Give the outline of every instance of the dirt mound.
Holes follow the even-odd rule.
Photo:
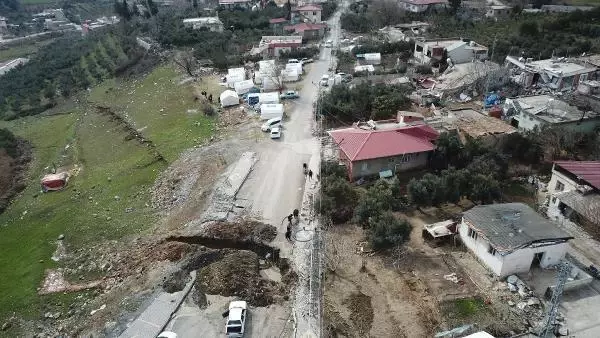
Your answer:
[[[263,279],[259,273],[259,260],[258,255],[250,251],[240,250],[228,254],[222,259],[203,268],[199,271],[196,283],[197,288],[208,294],[218,294],[224,296],[235,296],[247,301],[254,306],[266,306],[275,302],[280,296],[281,287],[275,282]]]
[[[29,162],[31,161],[32,156],[31,145],[27,142],[19,138],[15,138],[15,142],[14,149],[8,150],[0,146],[0,213],[2,213],[9,204],[12,198],[20,192],[26,187],[25,182],[25,176],[27,172]],[[14,154],[9,154],[9,152]]]
[[[350,318],[352,318],[352,323],[358,332],[360,336],[368,336],[373,322],[374,315],[373,308],[371,302],[371,297],[368,296],[360,292],[353,294],[347,298],[344,302],[350,310],[351,312]]]
[[[215,222],[205,223],[200,233],[204,236],[218,239],[260,242],[271,242],[277,235],[277,230],[274,226],[252,220],[241,220],[234,222]]]

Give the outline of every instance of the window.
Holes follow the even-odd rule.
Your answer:
[[[363,163],[362,164],[362,168],[361,166],[362,171],[367,171],[368,169],[368,164],[369,163],[365,162]]]
[[[478,233],[471,228],[469,228],[468,232],[468,236],[476,240],[478,237]]]
[[[317,15],[315,14],[317,14],[314,10],[312,15],[315,16]]]
[[[489,244],[488,253],[489,253],[494,256],[495,256],[497,252],[495,248],[494,248],[490,245]]]
[[[557,181],[555,188],[556,191],[563,191],[565,186],[564,185],[561,181]]]
[[[395,162],[395,158],[394,157],[390,157],[389,159],[388,157],[388,162],[391,163]]]

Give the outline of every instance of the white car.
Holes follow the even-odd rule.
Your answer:
[[[325,47],[328,48],[332,48],[333,46],[333,41],[331,40],[327,40],[325,44]]]
[[[245,325],[247,317],[247,303],[244,301],[234,301],[229,304],[227,323],[226,321],[226,336],[229,338],[242,338],[244,334],[245,329]]]
[[[159,338],[177,338],[177,334],[173,332],[167,331],[165,331],[161,333],[156,337]]]
[[[277,139],[281,138],[281,129],[280,127],[276,127],[271,129],[270,136],[271,139]]]
[[[287,63],[290,64],[301,63],[298,59],[289,59]]]
[[[318,83],[322,86],[327,87],[329,83],[327,82],[329,82],[329,78],[330,78],[328,74],[324,74],[321,78],[320,82]]]
[[[271,131],[272,128],[279,128],[281,127],[282,117],[278,117],[267,120],[261,127],[261,129],[263,132],[267,132]]]

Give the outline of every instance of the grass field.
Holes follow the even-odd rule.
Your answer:
[[[25,43],[19,46],[15,46],[4,49],[0,49],[0,61],[5,61],[21,57],[26,57],[30,56],[36,52],[39,48],[52,42],[53,39],[46,40],[37,42]]]
[[[147,146],[129,138],[125,129],[107,116],[100,114],[91,106],[74,108],[72,112],[59,115],[30,117],[13,121],[0,121],[0,125],[29,140],[34,145],[34,158],[29,175],[28,187],[0,217],[0,244],[3,253],[0,257],[0,289],[3,293],[0,299],[0,321],[12,312],[31,318],[41,316],[42,303],[49,297],[40,298],[36,293],[46,268],[58,267],[50,258],[56,247],[55,240],[59,234],[65,234],[69,249],[81,248],[109,239],[121,239],[131,234],[142,233],[152,227],[157,217],[150,207],[150,187],[167,164],[155,161]],[[212,134],[213,121],[201,114],[188,114],[187,109],[195,109],[191,86],[180,86],[173,81],[177,74],[170,67],[161,67],[143,80],[121,83],[118,88],[114,80],[92,90],[90,101],[119,107],[119,112],[127,115],[129,120],[137,126],[145,126],[144,135],[153,141],[169,162],[175,160],[181,151]],[[38,181],[42,175],[49,172],[53,166],[79,166],[79,173],[71,178],[66,189],[59,192],[41,193]],[[55,295],[50,298],[68,302],[69,296]],[[158,111],[163,106],[165,114]]]

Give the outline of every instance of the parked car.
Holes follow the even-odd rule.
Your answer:
[[[229,304],[226,326],[226,336],[229,338],[242,338],[244,334],[245,329],[245,325],[247,317],[247,303],[244,301],[234,301]]]
[[[173,332],[167,331],[165,331],[161,333],[156,337],[159,338],[177,338],[177,334]]]
[[[274,127],[276,128],[272,128],[270,134],[271,139],[277,139],[281,138],[281,128],[279,127]]]
[[[287,63],[290,64],[295,63],[299,63],[301,62],[297,59],[289,59]]]
[[[331,40],[327,40],[325,44],[325,47],[328,48],[332,48],[333,46],[333,41]]]
[[[261,127],[261,129],[263,132],[267,132],[271,131],[272,128],[279,127],[281,126],[282,118],[283,117],[276,117],[266,121]]]
[[[328,74],[324,74],[321,78],[320,82],[318,83],[322,86],[326,87],[328,86],[329,78],[330,78]]]
[[[311,58],[302,58],[301,61],[303,64],[312,63],[315,61]]]
[[[299,98],[299,95],[297,91],[289,90],[284,93],[280,95],[280,99],[294,99]]]

